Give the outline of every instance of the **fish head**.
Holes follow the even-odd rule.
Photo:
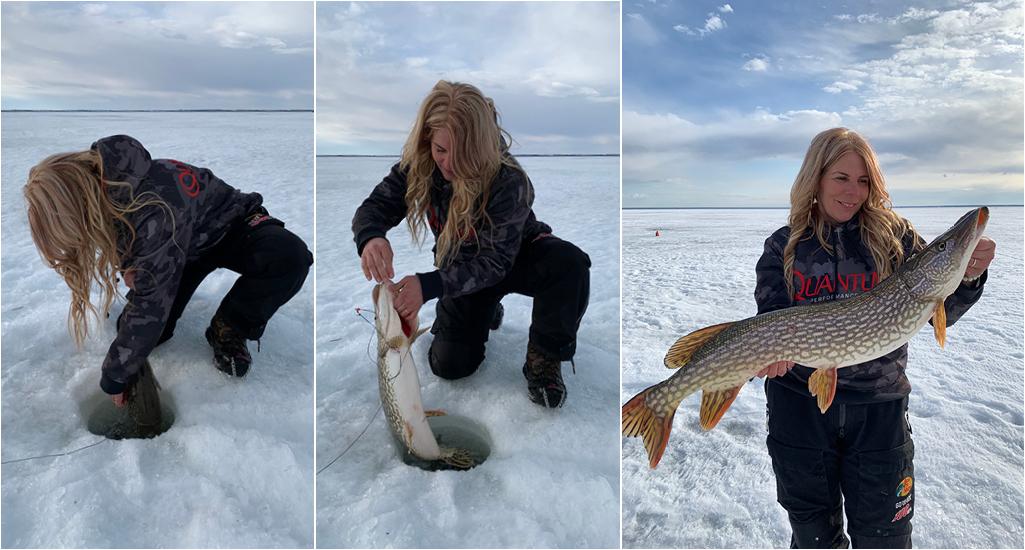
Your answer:
[[[971,256],[981,237],[989,218],[988,207],[982,207],[969,212],[944,233],[937,237],[924,249],[905,264],[907,267],[901,271],[901,277],[908,289],[918,298],[931,299],[944,299],[955,291],[960,283],[971,260]]]
[[[373,294],[376,326],[380,337],[389,340],[399,336],[410,338],[418,330],[418,319],[414,319],[410,322],[402,318],[394,306],[394,297],[389,288],[393,283],[389,280],[385,280],[374,287]]]

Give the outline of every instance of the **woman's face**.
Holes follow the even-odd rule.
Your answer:
[[[834,225],[838,225],[851,219],[860,209],[868,197],[870,181],[866,165],[863,158],[855,152],[848,152],[843,155],[829,168],[820,180],[817,191],[818,209],[824,219]]]
[[[444,129],[436,129],[432,135],[431,144],[432,156],[446,181],[452,181],[454,177],[452,170],[450,149],[451,151],[451,137],[448,131]]]

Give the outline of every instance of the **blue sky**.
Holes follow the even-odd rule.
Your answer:
[[[789,206],[789,191],[811,139],[820,131],[835,126],[848,126],[865,136],[877,151],[894,205],[1021,204],[1025,201],[1023,181],[1023,14],[1021,1],[937,1],[791,2],[626,0],[623,5],[623,207],[668,206]]]
[[[619,153],[620,81],[620,4],[615,2],[317,2],[317,154],[399,154],[423,98],[440,79],[469,82],[494,99],[502,117],[503,125],[515,138],[514,154],[575,154]]]
[[[313,84],[314,2],[2,2],[2,108],[11,109],[312,109],[314,105]]]

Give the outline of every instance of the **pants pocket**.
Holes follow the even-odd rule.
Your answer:
[[[850,519],[850,533],[872,537],[885,537],[911,535],[911,520],[914,510],[914,445],[912,439],[900,446],[887,450],[861,453],[858,457],[860,465],[858,473],[859,486],[857,492],[856,516]]]

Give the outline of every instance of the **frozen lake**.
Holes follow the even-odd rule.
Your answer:
[[[592,259],[590,305],[579,330],[575,375],[567,362],[562,367],[568,391],[566,405],[560,410],[544,410],[528,400],[521,370],[525,356],[532,300],[512,294],[503,300],[506,312],[502,328],[491,334],[484,363],[474,375],[457,381],[440,380],[429,371],[426,356],[432,336],[427,332],[412,348],[419,372],[425,406],[473,419],[486,430],[493,444],[489,460],[467,472],[428,472],[405,465],[400,459],[382,413],[375,415],[379,405],[371,292],[374,285],[363,277],[350,225],[355,210],[398,158],[318,158],[317,371],[317,461],[319,470],[351,446],[343,456],[317,476],[317,545],[327,547],[404,547],[449,548],[536,547],[606,548],[619,546],[619,338],[619,157],[520,158],[536,189],[535,214],[554,228],[555,235],[579,245]],[[404,223],[388,234],[395,253],[395,277],[432,270],[432,240],[419,251],[412,245]],[[421,327],[434,322],[434,300],[420,310]],[[363,307],[365,321],[355,310]]]
[[[923,548],[1021,548],[1023,544],[1023,213],[1022,207],[994,207],[986,232],[998,245],[983,298],[947,332],[946,349],[941,349],[928,329],[911,339],[907,372],[912,385],[909,410],[915,444],[916,502],[913,544]],[[705,433],[698,425],[699,395],[689,396],[679,407],[667,449],[658,467],[650,471],[641,439],[622,437],[623,547],[738,548],[788,547],[791,530],[784,510],[776,503],[775,480],[765,442],[765,401],[762,379],[748,383],[714,430]],[[755,263],[762,253],[764,240],[786,222],[786,209],[756,210],[625,210],[623,214],[623,365],[621,402],[673,374],[662,365],[667,350],[679,337],[700,328],[755,315]],[[927,241],[949,228],[969,207],[897,209]]]
[[[121,132],[138,138],[156,158],[175,158],[209,169],[234,187],[263,194],[267,208],[313,248],[313,113],[2,113],[2,461],[2,547],[12,547],[312,547],[314,530],[313,279],[270,320],[259,349],[252,342],[253,368],[244,380],[234,380],[215,370],[203,331],[237,275],[221,269],[205,279],[182,316],[173,339],[150,354],[154,372],[177,415],[171,430],[153,440],[106,440],[87,431],[85,417],[106,395],[99,389],[100,365],[114,335],[119,304],[78,354],[65,325],[71,293],[60,277],[41,262],[30,237],[21,190],[31,167],[52,153],[88,149],[95,139]],[[19,459],[70,452],[74,454],[23,461]]]

